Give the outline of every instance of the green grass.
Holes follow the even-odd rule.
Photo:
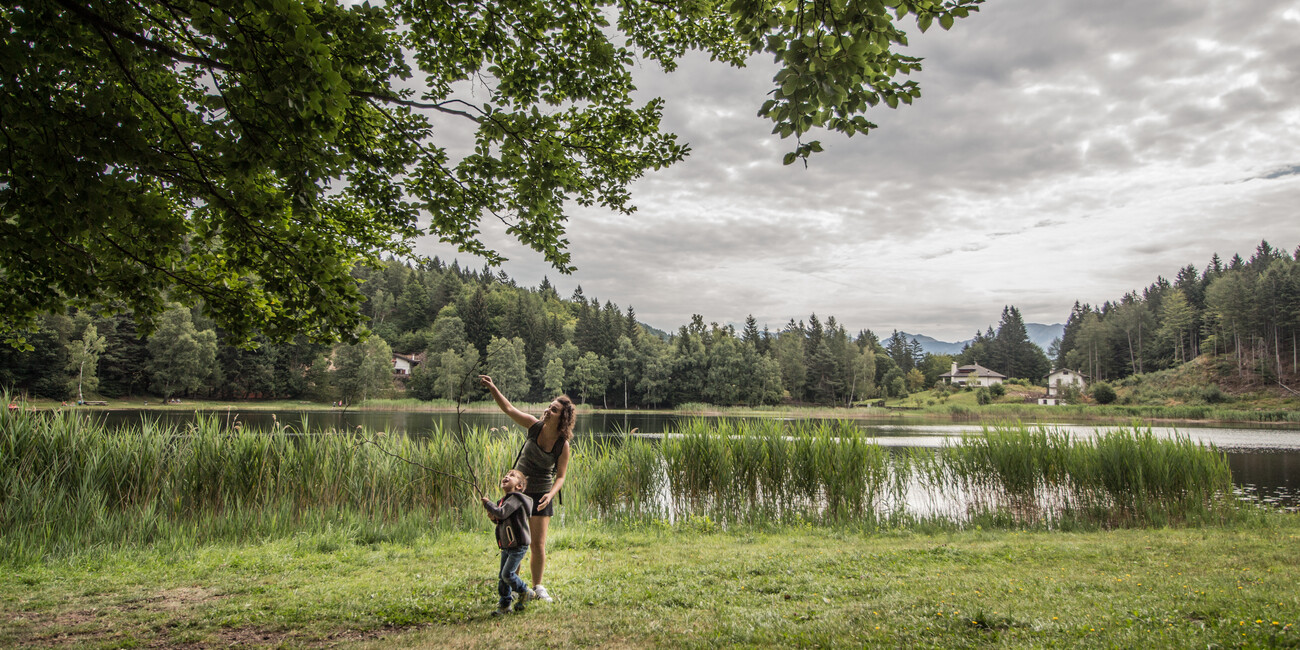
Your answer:
[[[0,647],[63,645],[93,647],[270,645],[615,646],[1223,647],[1296,646],[1299,518],[1228,502],[1222,454],[1183,439],[1159,440],[1137,427],[1085,440],[1019,425],[992,429],[947,449],[886,453],[851,423],[743,421],[713,425],[697,419],[658,444],[636,436],[579,449],[550,545],[547,583],[560,599],[504,621],[491,621],[497,559],[488,521],[465,486],[386,455],[355,431],[299,437],[290,429],[223,431],[213,417],[186,428],[128,428],[110,431],[66,413],[19,413],[0,418]],[[451,435],[436,431],[429,438],[380,440],[388,450],[463,476],[464,452]],[[519,438],[488,430],[469,432],[470,465],[485,484],[509,463]],[[908,516],[897,501],[909,483],[939,494],[969,493],[969,507],[954,516]]]
[[[798,421],[788,423],[767,419],[734,421],[687,421],[657,444],[634,438],[585,450],[575,461],[585,469],[574,476],[574,502],[603,518],[654,519],[705,517],[724,523],[802,522],[907,525],[917,521],[905,503],[920,492],[945,510],[928,515],[931,524],[961,527],[977,521],[1000,521],[1003,526],[1087,527],[1217,521],[1235,516],[1229,468],[1224,454],[1182,436],[1168,441],[1139,426],[1102,432],[1083,440],[1057,430],[1017,424],[989,428],[942,449],[889,453],[850,422]],[[642,496],[667,493],[672,499],[658,503],[647,502]]]
[[[941,450],[889,453],[850,422],[753,420],[710,422],[696,419],[656,443],[636,436],[576,449],[564,497],[574,517],[638,523],[710,520],[723,525],[795,523],[878,526],[1086,528],[1220,522],[1239,516],[1224,455],[1185,438],[1162,440],[1139,428],[1121,429],[1078,440],[1059,432],[1020,425],[993,428]],[[113,429],[71,413],[22,413],[0,418],[0,563],[20,565],[44,558],[73,556],[86,547],[126,548],[151,545],[181,549],[221,541],[239,541],[320,532],[338,524],[361,529],[374,539],[409,539],[422,519],[449,531],[481,527],[466,478],[487,489],[509,465],[522,439],[515,430],[469,430],[462,445],[456,432],[436,429],[423,438],[385,437],[359,430],[302,435],[283,425],[268,431],[223,429],[218,418],[206,417],[187,427],[130,426]],[[907,500],[920,492],[945,508],[922,516],[909,511]]]
[[[0,418],[0,562],[20,563],[47,556],[65,556],[90,546],[124,547],[143,544],[185,547],[217,540],[236,541],[320,530],[334,522],[374,529],[377,535],[399,534],[414,516],[455,527],[464,520],[461,507],[472,493],[458,478],[476,480],[487,490],[513,459],[522,437],[484,429],[467,432],[463,448],[452,432],[436,429],[426,438],[379,437],[364,431],[339,431],[299,437],[292,429],[280,426],[271,431],[224,430],[216,417],[202,418],[190,427],[122,427],[110,431],[90,420],[66,413],[20,413]]]
[[[373,541],[350,530],[327,531],[262,542],[216,543],[189,550],[127,549],[29,565],[0,573],[0,647],[67,645],[108,648],[192,644],[201,646],[520,647],[715,647],[719,646],[1188,648],[1193,647],[1296,647],[1300,617],[1300,572],[1293,553],[1300,541],[1300,516],[1272,514],[1232,528],[1132,529],[1081,533],[972,530],[934,534],[865,531],[852,527],[735,527],[724,532],[704,521],[634,527],[558,520],[553,529],[547,583],[557,600],[503,620],[492,619],[497,555],[488,533],[427,533],[405,542]]]

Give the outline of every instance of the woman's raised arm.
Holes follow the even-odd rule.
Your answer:
[[[480,375],[479,378],[482,385],[489,390],[499,408],[513,420],[521,426],[525,428],[529,428],[539,420],[536,417],[521,411],[512,405],[510,402],[493,383],[491,377],[486,375]]]

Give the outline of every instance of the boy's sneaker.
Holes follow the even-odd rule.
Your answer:
[[[511,613],[511,609],[507,606],[500,606],[490,613],[492,617],[501,617]]]
[[[537,597],[536,596],[533,590],[525,588],[525,590],[519,593],[514,605],[514,612],[520,612],[524,611],[527,602]]]
[[[532,598],[546,602],[553,602],[553,598],[549,594],[543,585],[537,585],[532,589],[533,593]]]

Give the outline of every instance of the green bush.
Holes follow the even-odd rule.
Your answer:
[[[988,388],[982,387],[976,390],[976,400],[979,405],[986,405],[992,402],[992,397]]]
[[[1006,396],[1006,388],[1003,384],[999,383],[993,385],[989,387],[989,391],[993,398],[1000,398]]]
[[[1093,399],[1099,404],[1105,405],[1113,403],[1117,397],[1117,393],[1109,384],[1102,382],[1094,385],[1091,392]]]
[[[1230,401],[1230,396],[1223,392],[1217,384],[1212,384],[1201,389],[1201,399],[1207,404],[1217,404]]]
[[[1070,384],[1060,387],[1058,393],[1061,399],[1068,404],[1078,404],[1081,400],[1082,394],[1077,386],[1073,384]]]

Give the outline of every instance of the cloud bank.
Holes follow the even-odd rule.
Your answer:
[[[586,295],[635,306],[642,321],[671,330],[699,312],[707,321],[740,322],[748,313],[775,329],[809,314],[834,315],[848,328],[899,329],[956,341],[997,320],[1004,305],[1017,305],[1029,322],[1063,322],[1075,300],[1095,303],[1119,297],[1191,262],[1202,267],[1213,253],[1248,255],[1262,238],[1288,250],[1300,243],[1300,150],[1300,3],[1253,0],[1154,0],[1137,4],[1115,0],[993,0],[949,31],[911,32],[909,54],[925,57],[920,101],[895,111],[883,107],[867,117],[880,126],[867,137],[818,136],[827,149],[804,167],[780,165],[781,155],[794,145],[771,134],[771,124],[755,116],[774,70],[762,59],[739,71],[690,56],[669,76],[649,64],[637,73],[641,96],[666,98],[665,125],[693,147],[686,162],[638,181],[632,192],[639,210],[631,216],[575,207],[568,229],[577,274],[561,278],[536,256],[484,224],[485,235],[511,258],[505,270],[523,284],[536,284],[545,273],[565,294],[580,283]],[[430,240],[420,250],[450,258],[456,253]]]

